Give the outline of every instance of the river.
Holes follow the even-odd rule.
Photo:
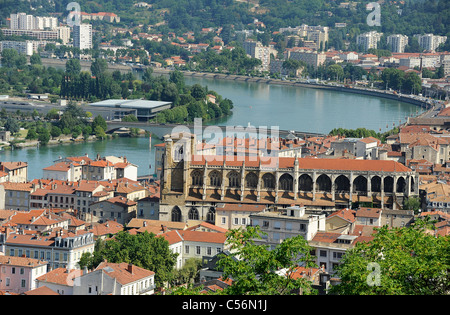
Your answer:
[[[414,105],[386,99],[354,94],[262,83],[241,82],[189,77],[185,76],[186,84],[191,85],[197,83],[217,92],[224,97],[231,99],[234,104],[233,115],[207,124],[212,124],[232,126],[246,126],[250,123],[254,127],[267,127],[276,126],[283,130],[292,130],[323,133],[327,133],[337,127],[352,129],[363,127],[377,131],[385,131],[400,123],[404,123],[407,116],[415,115],[423,110]],[[126,156],[129,161],[138,165],[138,176],[153,174],[155,168],[149,166],[154,164],[154,149],[150,150],[148,137],[119,139],[54,146],[44,146],[0,152],[0,161],[23,161],[28,162],[28,179],[42,178],[42,168],[49,166],[60,156],[81,156],[86,154],[93,159],[98,154],[102,156]],[[152,146],[161,140],[152,138]]]

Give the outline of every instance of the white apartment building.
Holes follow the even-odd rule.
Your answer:
[[[74,25],[73,30],[73,46],[78,48],[82,50],[85,49],[91,49],[92,47],[92,25],[90,24],[82,24],[80,25]]]
[[[405,48],[408,44],[408,36],[399,34],[395,34],[387,37],[387,43],[389,47],[392,52],[401,53],[403,53]]]
[[[326,62],[326,55],[323,53],[319,53],[310,49],[305,49],[296,47],[291,49],[286,49],[285,54],[285,59],[292,59],[302,61],[310,65],[312,65],[316,68]]]
[[[155,272],[127,263],[118,263],[102,262],[94,271],[86,273],[74,279],[73,292],[74,295],[150,295],[154,294],[155,284]]]
[[[47,29],[51,30],[55,30],[58,25],[58,21],[56,17],[35,17],[31,15],[24,13],[19,13],[15,14],[10,14],[10,30],[43,30]]]
[[[312,253],[315,258],[315,262],[319,267],[324,268],[325,271],[331,274],[335,273],[336,267],[341,264],[341,260],[346,251],[354,247],[359,242],[370,241],[372,237],[326,232],[318,232],[312,240],[307,243],[313,248]]]
[[[243,46],[247,54],[254,58],[261,60],[262,64],[261,65],[261,70],[264,71],[269,71],[270,61],[270,57],[272,53],[276,58],[277,54],[277,50],[269,46],[263,46],[261,42],[259,42],[252,40],[246,40],[243,44]]]
[[[80,231],[73,233],[66,230],[59,231],[46,234],[37,233],[31,234],[16,233],[6,234],[0,233],[0,247],[2,244],[6,255],[21,257],[24,255],[26,257],[45,260],[49,262],[49,268],[53,269],[61,267],[71,269],[79,269],[78,263],[83,253],[93,253],[95,245],[94,237],[93,233],[89,232]]]
[[[259,244],[268,245],[270,249],[273,249],[285,239],[301,235],[308,241],[312,239],[318,231],[325,231],[325,226],[326,222],[325,218],[325,214],[315,214],[305,210],[305,207],[294,206],[286,208],[283,212],[264,211],[250,215],[251,225],[260,227],[262,231],[267,234],[262,235],[262,239],[254,241]]]
[[[447,38],[446,36],[442,36],[431,34],[419,35],[421,34],[417,34],[413,36],[416,37],[419,43],[419,46],[423,49],[427,51],[435,51],[439,46],[441,44],[446,42]]]
[[[365,33],[357,36],[357,45],[361,47],[364,51],[366,51],[373,48],[373,49],[377,49],[377,45],[380,40],[383,33],[379,33],[375,31],[370,31],[372,32]]]
[[[19,54],[23,54],[29,56],[33,55],[34,51],[35,53],[33,42],[31,41],[0,41],[0,52],[1,52],[5,49],[12,49],[16,50]]]
[[[179,269],[183,267],[186,261],[191,258],[202,259],[204,255],[210,257],[224,251],[226,239],[226,233],[183,230],[174,230],[161,234],[169,243],[169,249],[174,253],[178,253],[177,260],[175,268]]]

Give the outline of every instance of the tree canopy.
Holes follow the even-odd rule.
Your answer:
[[[170,281],[172,276],[173,269],[175,265],[177,254],[171,252],[168,241],[162,237],[158,237],[151,233],[146,232],[135,235],[132,235],[125,231],[121,231],[115,235],[113,239],[105,241],[97,241],[93,255],[89,253],[83,255],[79,263],[81,269],[85,266],[92,269],[99,265],[105,258],[108,262],[117,263],[126,262],[155,272],[155,284],[158,286],[163,286],[165,282]]]
[[[353,249],[348,250],[341,260],[341,264],[337,269],[337,276],[341,278],[341,284],[332,287],[331,293],[345,295],[444,295],[449,293],[450,287],[449,275],[450,265],[450,248],[449,236],[436,236],[432,233],[426,233],[430,222],[426,220],[418,220],[413,226],[400,228],[389,228],[385,226],[378,229],[372,241],[357,243]]]

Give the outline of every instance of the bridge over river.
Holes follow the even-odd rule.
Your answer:
[[[199,124],[184,125],[178,124],[163,124],[143,122],[133,122],[111,121],[107,121],[107,133],[121,129],[119,128],[139,128],[150,132],[152,135],[162,139],[167,134],[183,132],[191,132],[206,139],[212,137],[220,139],[222,135],[232,137],[236,136],[245,137],[251,136],[256,137],[273,137],[277,136],[285,139],[290,134],[303,139],[310,137],[323,136],[323,134],[290,130],[281,130],[276,127],[268,126],[219,126]],[[222,133],[219,135],[216,133]]]

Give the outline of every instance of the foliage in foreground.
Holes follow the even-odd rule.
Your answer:
[[[223,280],[232,279],[232,285],[216,293],[226,295],[283,295],[298,294],[300,290],[305,294],[315,294],[316,290],[312,289],[311,282],[305,279],[301,278],[294,279],[293,274],[299,265],[310,267],[314,267],[310,253],[310,248],[306,241],[302,236],[298,236],[286,239],[270,251],[267,245],[257,245],[254,240],[261,239],[261,232],[259,228],[250,226],[245,229],[229,230],[227,242],[233,255],[223,255],[218,264],[223,271]],[[191,286],[187,288],[181,287],[173,291],[172,294],[177,295],[193,295],[200,294],[201,287],[193,287]],[[239,258],[234,260],[233,256]]]
[[[344,256],[336,274],[341,278],[342,283],[332,288],[330,293],[345,295],[442,295],[449,294],[450,288],[449,272],[450,268],[450,248],[449,236],[434,236],[434,233],[426,233],[430,222],[423,220],[419,220],[413,226],[407,227],[390,229],[386,226],[379,228],[372,241],[368,243],[359,243]]]

